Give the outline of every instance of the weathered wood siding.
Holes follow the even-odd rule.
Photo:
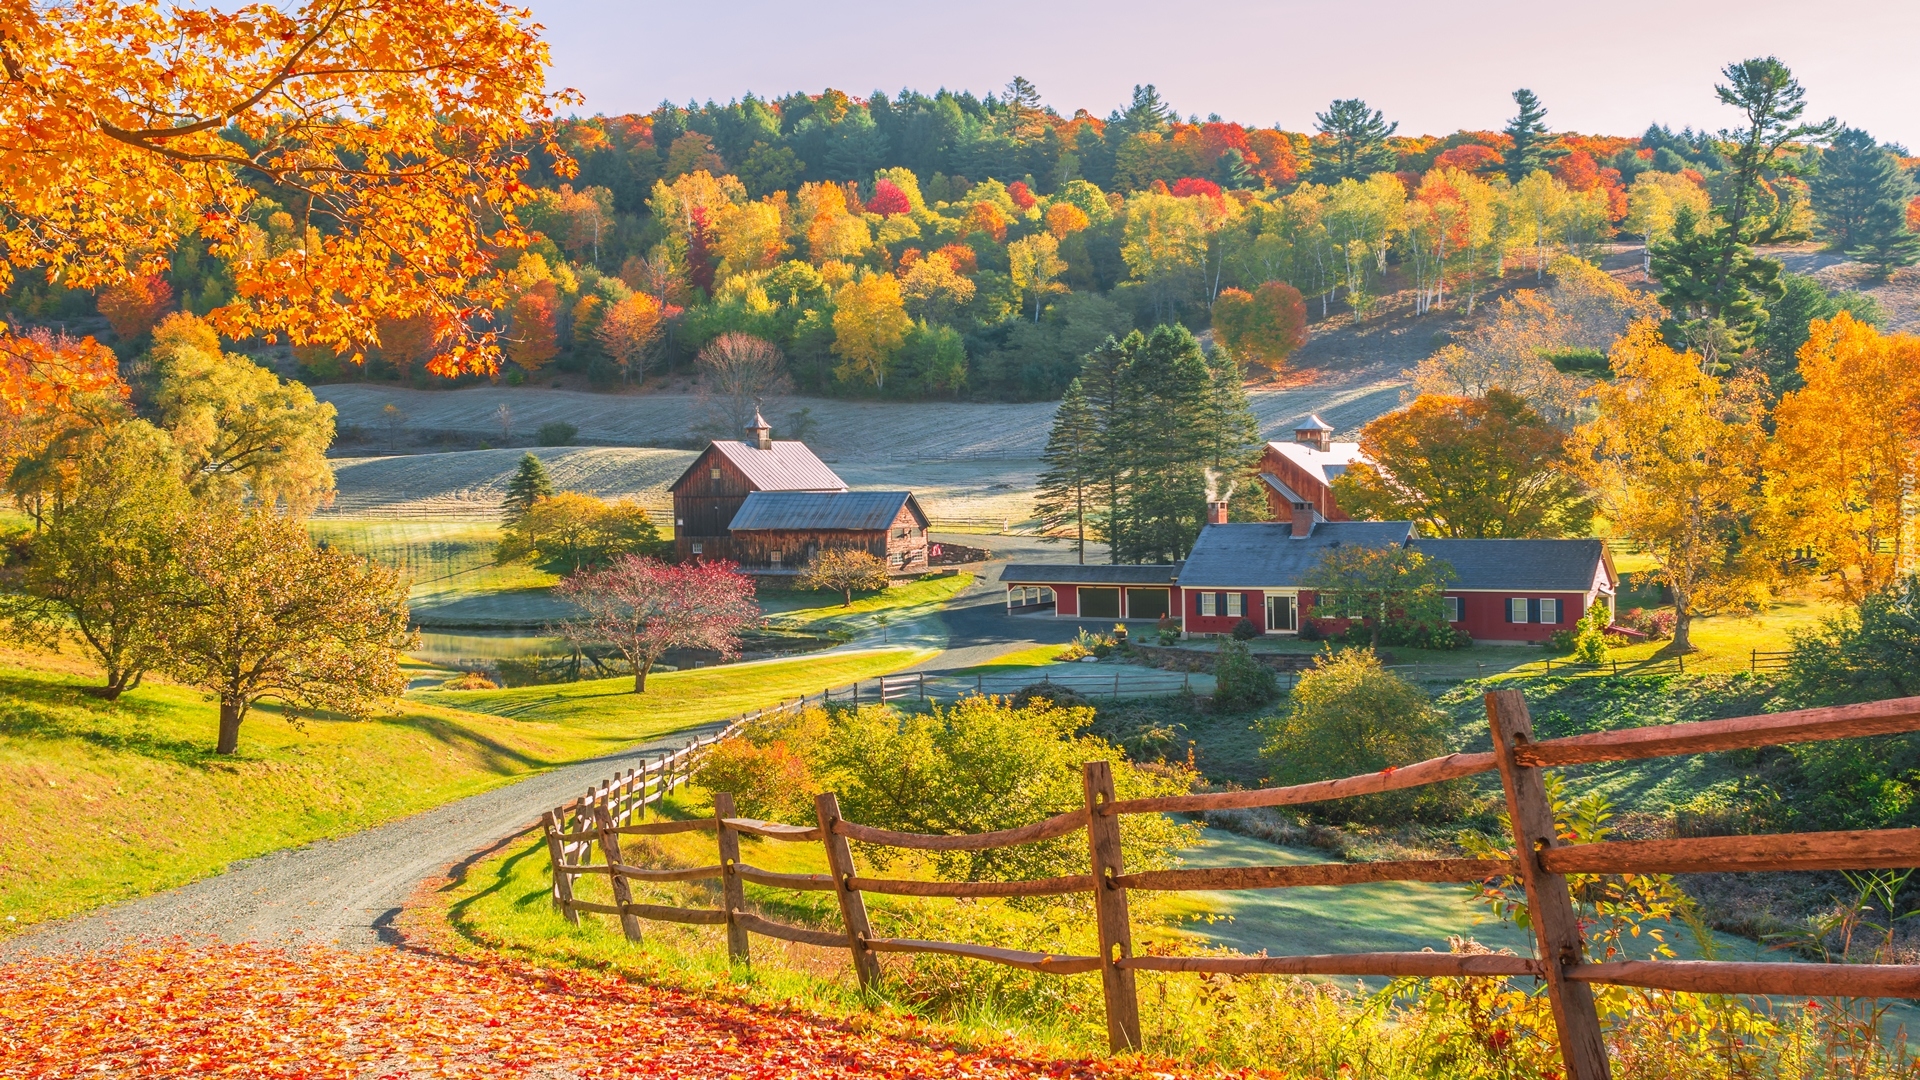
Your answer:
[[[731,533],[730,556],[744,568],[758,570],[799,570],[821,550],[862,550],[887,561],[890,572],[898,574],[925,572],[928,568],[928,544],[925,525],[904,505],[888,530],[742,530]]]
[[[672,489],[674,511],[676,556],[683,561],[693,557],[696,542],[702,548],[698,555],[704,559],[739,559],[730,540],[728,525],[754,487],[732,462],[709,445],[683,480]]]

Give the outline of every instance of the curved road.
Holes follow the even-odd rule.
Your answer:
[[[0,957],[18,953],[86,950],[143,938],[185,937],[240,942],[338,944],[360,948],[395,939],[390,924],[419,883],[530,828],[543,811],[573,799],[598,782],[722,725],[718,721],[672,732],[618,754],[576,763],[362,832],[234,863],[220,874],[171,890],[47,925],[0,941]],[[959,669],[1032,644],[1071,640],[1076,623],[1005,616],[996,563],[990,563],[980,582],[955,599],[941,617],[948,630],[948,648],[919,667],[932,671]],[[1061,560],[1068,551],[1020,537],[953,536],[944,539],[993,548],[998,555],[1022,559]]]

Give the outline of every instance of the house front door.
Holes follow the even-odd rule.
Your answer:
[[[1297,597],[1292,594],[1281,595],[1269,594],[1266,598],[1267,619],[1265,628],[1270,631],[1297,631]]]

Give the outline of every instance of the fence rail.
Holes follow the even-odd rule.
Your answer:
[[[716,792],[714,817],[675,825],[716,831],[721,862],[682,873],[723,879],[723,909],[685,909],[633,903],[626,882],[664,880],[657,871],[633,872],[620,857],[618,838],[641,827],[615,825],[612,785],[587,800],[606,865],[591,869],[611,878],[616,904],[588,904],[572,899],[570,885],[587,831],[566,832],[557,813],[546,818],[558,902],[570,921],[583,911],[620,916],[628,938],[640,939],[640,917],[727,925],[730,958],[749,961],[748,933],[848,949],[862,987],[878,977],[875,953],[940,953],[1058,974],[1099,971],[1102,978],[1110,1043],[1116,1051],[1142,1046],[1134,971],[1308,975],[1537,977],[1545,979],[1568,1080],[1602,1080],[1610,1073],[1591,985],[1607,984],[1704,993],[1860,997],[1920,997],[1920,965],[1841,965],[1704,961],[1588,961],[1567,875],[1874,868],[1920,866],[1920,829],[1566,844],[1558,835],[1541,772],[1545,768],[1920,731],[1920,697],[1535,741],[1524,695],[1507,689],[1485,695],[1494,748],[1491,753],[1457,754],[1366,775],[1281,788],[1132,800],[1116,800],[1108,762],[1083,766],[1084,805],[1026,826],[984,834],[950,836],[894,832],[846,821],[832,792],[817,797],[815,826],[779,826],[732,816],[733,796]],[[1399,881],[1472,882],[1517,877],[1528,901],[1537,957],[1396,952],[1298,956],[1163,957],[1134,955],[1127,904],[1131,890],[1244,890]],[[1422,786],[1497,771],[1505,794],[1516,854],[1503,859],[1410,860],[1125,872],[1119,826],[1124,815],[1299,804]],[[1096,957],[1024,952],[977,944],[881,938],[871,932],[863,896],[867,893],[967,897],[1091,893],[1101,949]],[[848,841],[920,850],[980,850],[1053,839],[1084,831],[1088,837],[1089,874],[1010,882],[924,882],[871,878],[858,873]],[[745,911],[742,881],[780,888],[834,891],[843,918],[838,933],[787,925]],[[823,842],[830,873],[823,875],[772,874],[738,862],[740,832],[785,842]]]
[[[1037,678],[1027,675],[942,675],[915,673],[887,676],[824,692],[813,699],[821,702],[854,705],[902,702],[930,702],[951,703],[965,697],[981,695],[1012,695],[1034,686],[1054,686],[1091,698],[1111,698],[1161,696],[1191,691],[1191,674],[1130,667],[1108,673],[1093,672],[1056,675],[1048,672]],[[1278,672],[1286,689],[1298,680]]]

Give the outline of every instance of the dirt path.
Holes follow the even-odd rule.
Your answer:
[[[615,755],[571,765],[356,834],[235,863],[225,872],[164,893],[137,899],[11,937],[0,945],[0,957],[91,950],[144,939],[179,937],[214,941],[338,945],[360,948],[394,940],[391,924],[407,897],[420,882],[536,820],[541,811],[580,796],[593,784],[722,725],[715,723],[688,728]]]

